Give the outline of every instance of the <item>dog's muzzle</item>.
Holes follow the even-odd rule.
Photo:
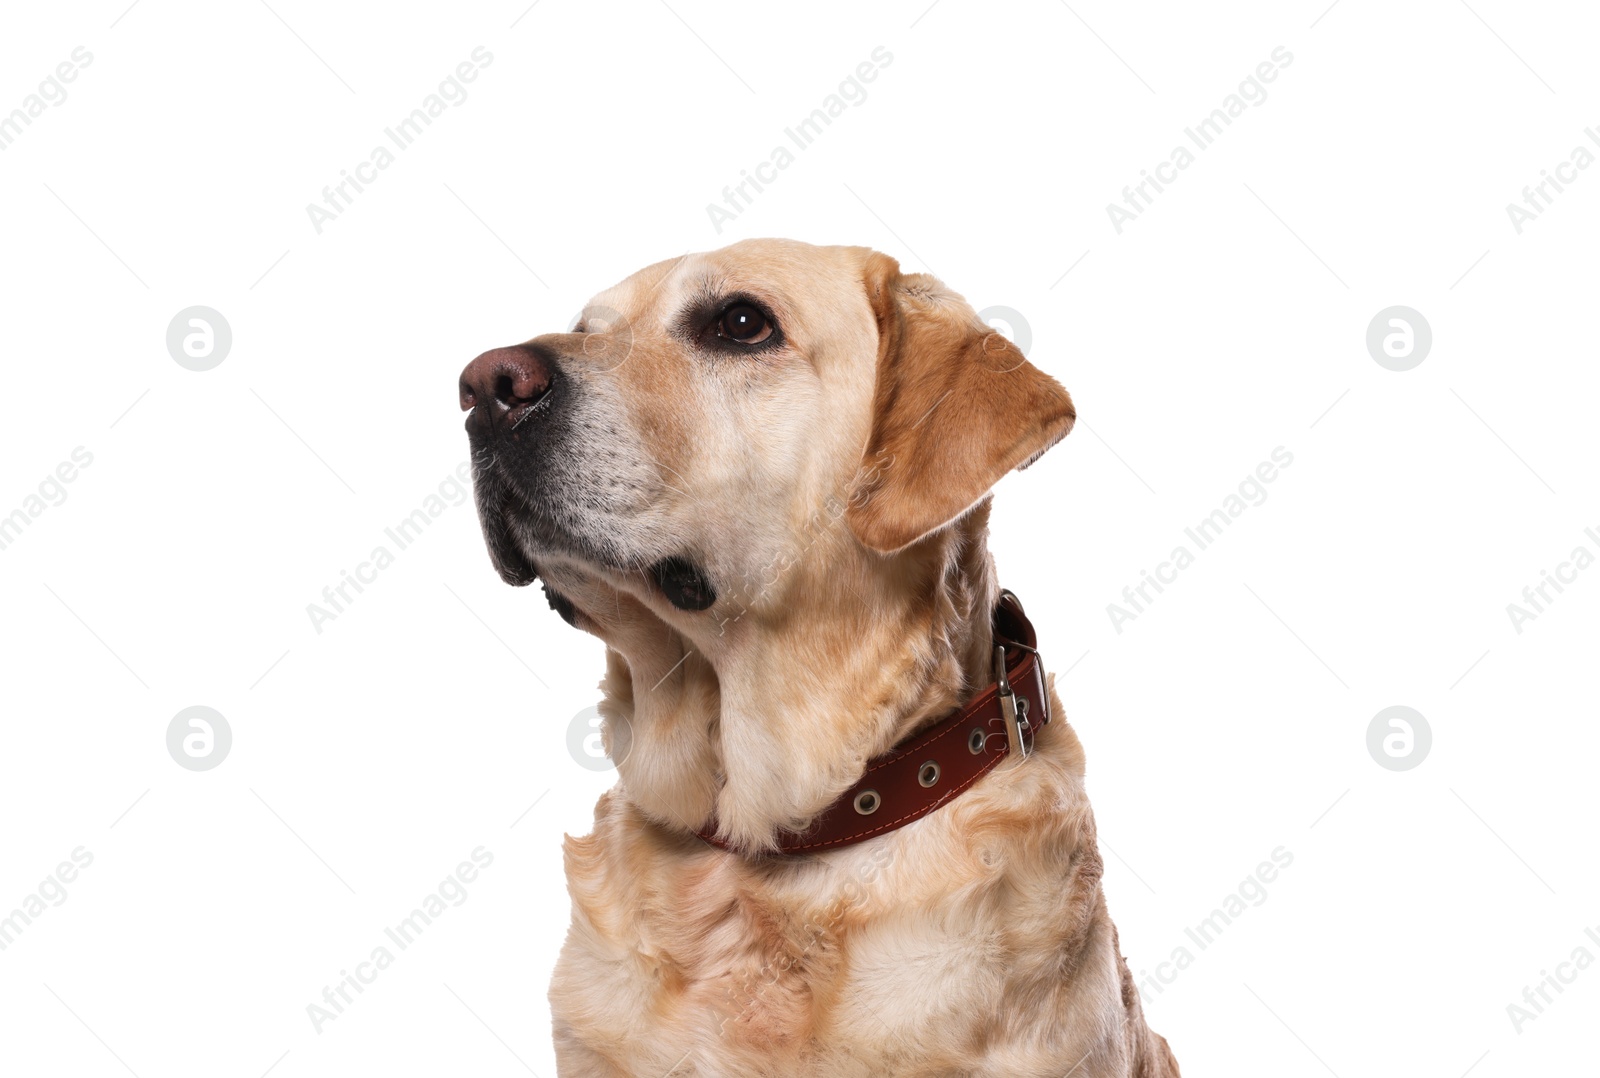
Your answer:
[[[555,356],[541,346],[529,343],[489,350],[468,363],[457,381],[460,407],[469,413],[465,425],[475,458],[474,488],[490,560],[504,581],[520,587],[537,578],[537,570],[520,549],[511,515],[526,499],[514,490],[509,475],[491,463],[514,444],[527,453],[548,419],[551,401],[561,379]]]

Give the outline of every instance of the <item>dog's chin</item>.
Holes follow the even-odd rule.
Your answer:
[[[520,587],[530,584],[538,577],[537,570],[522,549],[514,533],[514,528],[501,513],[480,512],[480,522],[491,564],[504,582],[513,586]]]
[[[595,544],[580,537],[569,535],[557,528],[547,514],[535,512],[516,492],[506,488],[494,489],[480,478],[479,518],[492,564],[505,583],[522,587],[540,578],[538,562],[554,559],[616,572],[627,571]]]
[[[619,577],[652,583],[658,596],[675,609],[689,613],[705,611],[714,605],[719,595],[706,570],[698,562],[679,554],[651,560],[648,555],[629,565],[587,541],[555,531],[549,515],[529,512],[512,491],[503,488],[494,491],[495,497],[480,501],[479,516],[492,565],[507,584],[522,587],[540,578],[549,605],[570,625],[576,626],[581,610],[540,572],[536,561],[552,560],[552,564],[567,565],[616,585]]]
[[[572,601],[562,594],[555,590],[545,581],[541,586],[550,607],[570,626],[577,627],[576,617],[577,613],[576,608]]]

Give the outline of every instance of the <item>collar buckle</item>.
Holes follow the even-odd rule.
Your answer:
[[[1032,727],[1028,717],[1028,701],[1014,692],[1009,682],[1006,667],[1006,655],[1004,646],[996,645],[994,662],[998,701],[1008,744],[1009,754],[1021,762],[1028,754],[1028,747],[1023,735],[1024,729],[1032,733]]]

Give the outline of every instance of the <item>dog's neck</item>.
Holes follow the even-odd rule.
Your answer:
[[[672,829],[694,830],[714,814],[724,835],[741,849],[762,849],[778,829],[798,829],[860,776],[867,760],[961,704],[974,689],[991,681],[992,613],[999,591],[987,544],[988,499],[959,520],[902,552],[887,557],[862,549],[842,527],[755,594],[727,596],[691,634],[669,626],[636,603],[632,612],[619,605],[616,624],[601,634],[609,646],[602,709],[619,762],[620,792],[649,815]]]

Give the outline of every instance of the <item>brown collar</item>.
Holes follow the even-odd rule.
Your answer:
[[[1015,594],[1003,590],[993,616],[996,678],[952,715],[867,762],[863,777],[825,808],[805,832],[779,832],[776,853],[796,854],[850,845],[898,828],[927,815],[961,794],[1009,755],[1025,757],[1032,749],[1035,731],[1050,720],[1049,699],[1035,632]],[[717,836],[714,819],[696,833],[708,843],[728,851],[735,848]]]

